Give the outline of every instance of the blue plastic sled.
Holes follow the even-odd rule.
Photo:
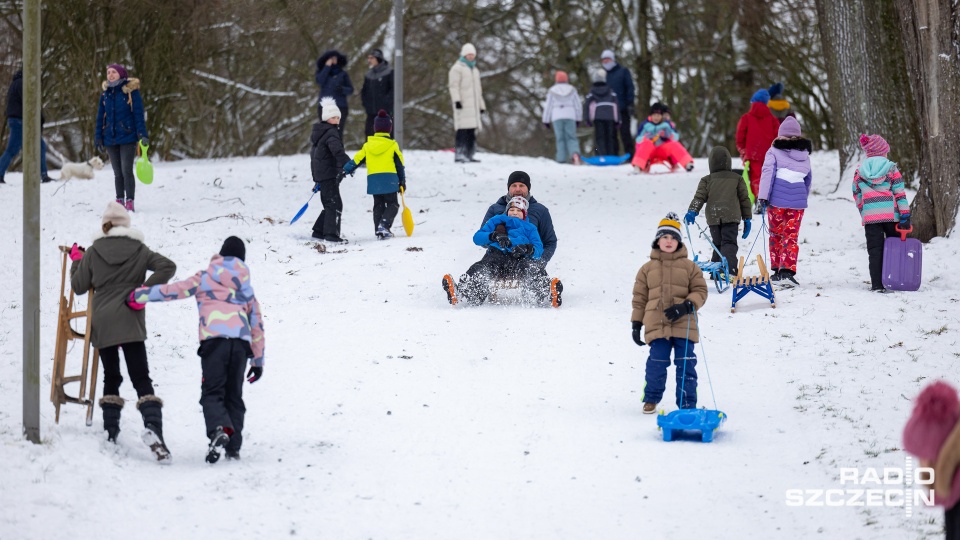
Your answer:
[[[582,157],[581,160],[585,163],[592,165],[602,166],[613,165],[621,165],[630,159],[630,154],[625,154],[620,156],[602,156]]]
[[[700,441],[705,442],[711,442],[716,431],[726,419],[726,414],[718,410],[696,409],[682,409],[666,414],[661,413],[657,418],[657,426],[661,429],[664,441],[671,441],[682,432],[700,432]]]

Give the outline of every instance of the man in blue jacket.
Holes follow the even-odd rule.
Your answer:
[[[620,65],[615,61],[615,56],[612,50],[604,50],[601,55],[601,65],[607,72],[606,82],[608,86],[617,96],[618,100],[620,124],[619,129],[620,140],[623,147],[623,154],[629,154],[632,161],[635,147],[634,138],[631,131],[631,120],[635,115],[635,89],[631,72],[627,68]]]
[[[539,264],[544,268],[556,251],[557,245],[557,237],[552,223],[552,219],[549,210],[530,196],[531,177],[525,171],[513,171],[508,178],[508,194],[500,198],[489,207],[482,221],[481,226],[495,215],[505,213],[509,200],[517,195],[529,200],[528,221],[536,227],[544,247],[544,251]]]

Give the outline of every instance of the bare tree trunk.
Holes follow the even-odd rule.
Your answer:
[[[949,2],[941,0],[895,0],[905,51],[910,84],[915,96],[915,110],[920,122],[920,187],[913,205],[915,235],[925,241],[935,236],[949,236],[954,229],[960,204],[960,100],[960,12],[957,1]]]
[[[861,133],[880,134],[891,142],[891,159],[897,162],[908,183],[912,181],[917,169],[919,150],[918,122],[906,76],[906,64],[899,35],[897,14],[892,0],[816,0],[819,24],[828,73],[829,93],[834,120],[836,146],[839,150],[841,174],[838,190],[851,180],[854,169],[863,155],[858,142]]]

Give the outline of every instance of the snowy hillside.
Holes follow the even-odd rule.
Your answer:
[[[925,247],[924,283],[919,293],[869,293],[863,232],[846,180],[835,194],[836,154],[814,155],[814,195],[800,231],[799,288],[778,293],[776,310],[757,295],[748,295],[731,315],[729,294],[712,292],[701,313],[700,404],[713,408],[708,379],[728,420],[712,443],[661,441],[654,416],[640,414],[645,355],[630,339],[630,300],[635,271],[647,260],[657,222],[668,211],[685,212],[707,160],[690,173],[635,176],[625,167],[564,167],[549,160],[484,154],[480,165],[455,165],[449,152],[408,152],[408,204],[416,214],[416,234],[379,243],[375,238],[363,170],[343,182],[345,246],[320,254],[309,230],[321,208],[318,196],[301,222],[287,225],[312,188],[308,156],[158,163],[153,186],[138,185],[134,222],[150,247],[178,263],[177,280],[204,268],[227,235],[242,236],[266,326],[266,367],[262,381],[245,387],[247,417],[242,461],[208,465],[199,391],[195,304],[191,301],[147,306],[148,350],[157,395],[164,399],[165,437],[175,459],[170,467],[158,466],[140,440],[141,418],[130,402],[123,411],[119,444],[107,444],[98,408],[92,428],[84,425],[84,408],[65,404],[58,426],[48,397],[60,280],[59,244],[89,243],[114,188],[109,166],[93,180],[42,185],[42,446],[21,440],[21,176],[11,173],[0,190],[0,204],[7,212],[0,301],[0,538],[163,538],[574,538],[742,538],[748,530],[766,538],[934,538],[942,529],[942,511],[888,507],[790,507],[787,489],[841,489],[840,468],[905,467],[899,437],[914,396],[931,379],[946,377],[956,385],[959,285],[957,239],[938,239]],[[530,172],[533,196],[550,208],[560,243],[548,270],[565,284],[561,309],[512,306],[450,307],[439,284],[444,273],[460,274],[483,253],[470,242],[488,205],[505,192],[508,173],[518,168]],[[662,407],[673,410],[673,367]],[[761,227],[756,222],[740,253],[746,255]],[[706,242],[694,237],[693,247],[708,256]],[[120,394],[136,398],[127,378]]]

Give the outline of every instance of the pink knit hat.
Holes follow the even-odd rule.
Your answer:
[[[889,144],[879,135],[870,135],[862,134],[859,139],[860,146],[863,148],[868,158],[877,156],[884,157],[887,155],[890,149]]]
[[[564,71],[560,71],[558,70],[555,75],[555,82],[559,84],[560,83],[568,83],[569,81],[568,74]]]
[[[960,419],[960,402],[956,389],[943,381],[936,381],[923,389],[916,399],[912,414],[904,428],[903,435],[903,446],[906,451],[920,459],[935,462],[944,443]],[[945,500],[937,499],[935,504],[950,508],[960,500],[960,469],[953,478],[950,496]]]

